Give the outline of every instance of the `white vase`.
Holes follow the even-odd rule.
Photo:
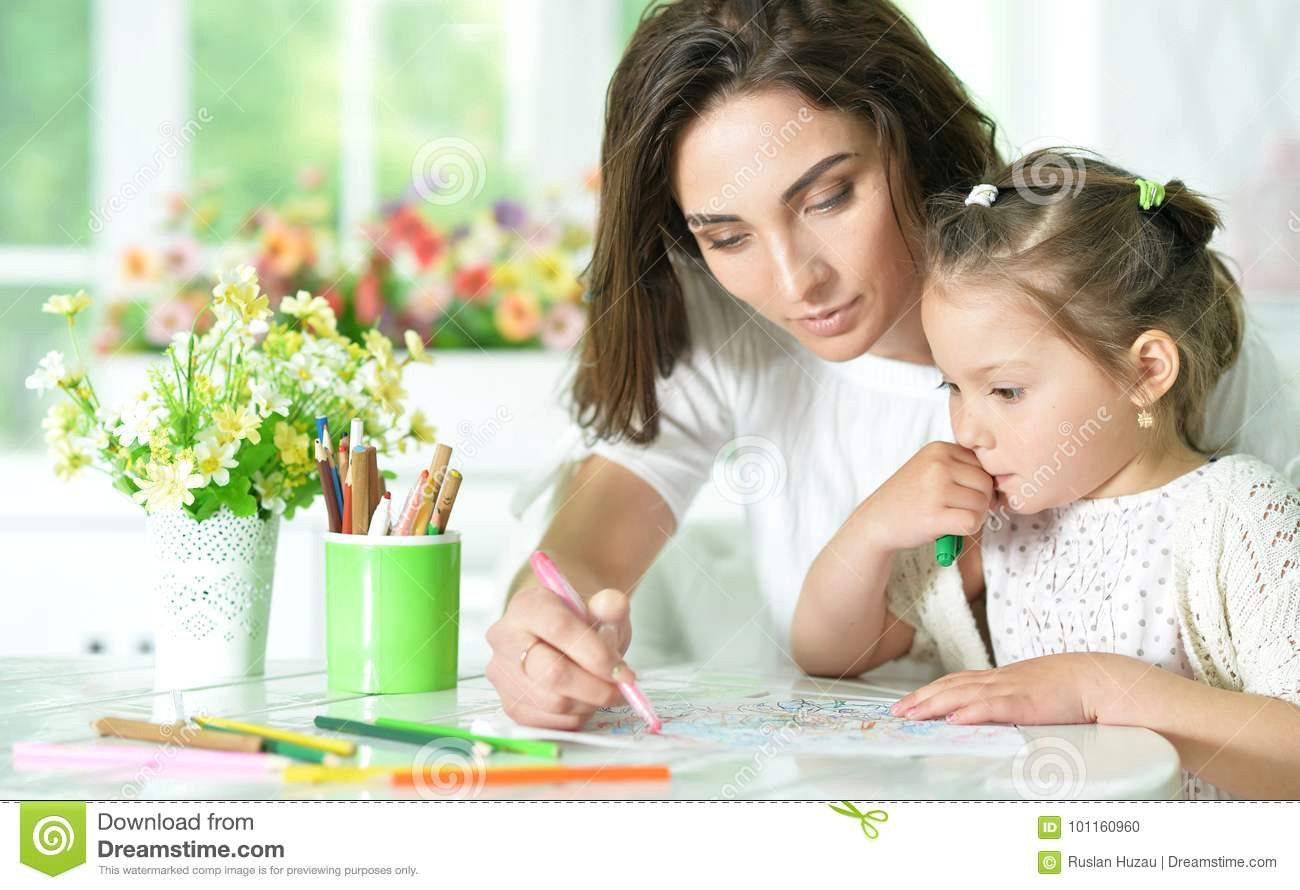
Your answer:
[[[147,523],[153,562],[152,587],[155,640],[155,689],[192,688],[262,675],[280,518],[237,517],[225,506],[200,524],[182,511],[150,514]]]

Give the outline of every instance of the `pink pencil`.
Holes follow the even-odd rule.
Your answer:
[[[84,767],[143,766],[222,772],[265,772],[289,765],[289,759],[278,755],[131,744],[56,744],[37,742],[16,742],[11,746],[15,765]]]
[[[588,620],[589,616],[583,601],[550,558],[540,550],[533,553],[530,559],[530,565],[546,587],[559,597],[581,619]],[[662,728],[662,724],[648,699],[634,682],[619,682],[617,686],[633,710],[647,723],[650,732],[657,733]]]
[[[393,533],[397,535],[411,535],[411,528],[418,513],[422,497],[422,492],[427,482],[429,474],[427,468],[421,472],[417,481],[411,490],[395,525]]]

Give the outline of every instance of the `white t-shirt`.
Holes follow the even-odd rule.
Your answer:
[[[659,381],[659,437],[648,445],[598,442],[588,451],[575,433],[560,461],[580,460],[592,452],[628,468],[654,487],[680,521],[703,485],[713,485],[728,499],[744,504],[758,585],[769,612],[765,635],[779,652],[755,653],[756,661],[789,660],[789,633],[799,590],[813,560],[854,509],[930,440],[952,440],[947,397],[937,368],[864,354],[847,362],[825,362],[801,346],[793,337],[727,293],[697,261],[675,257],[687,307],[692,347],[667,379]],[[1275,359],[1257,335],[1248,334],[1240,360],[1219,384],[1208,413],[1208,427],[1216,441],[1229,441],[1300,478],[1300,410],[1291,391],[1284,390]],[[514,507],[519,512],[562,468],[553,462],[521,490]],[[716,629],[721,640],[728,638],[728,628]]]

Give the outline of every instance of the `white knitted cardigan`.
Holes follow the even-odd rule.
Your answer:
[[[1251,456],[1233,456],[1184,492],[1174,526],[1173,579],[1179,631],[1196,679],[1219,688],[1260,694],[1300,704],[1300,491],[1276,470]],[[909,657],[937,662],[945,672],[992,668],[990,652],[963,592],[958,566],[938,567],[931,546],[896,554],[887,591],[890,612],[916,629]]]

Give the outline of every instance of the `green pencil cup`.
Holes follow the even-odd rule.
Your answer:
[[[325,534],[326,638],[327,673],[329,688],[380,694],[427,692],[453,688],[457,684],[460,569],[460,534],[453,531],[438,535],[376,537],[330,533]]]

